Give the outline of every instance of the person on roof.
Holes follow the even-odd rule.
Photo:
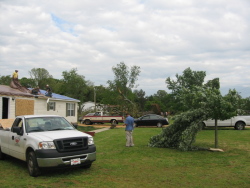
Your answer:
[[[17,89],[21,91],[26,93],[30,93],[30,91],[26,88],[21,85],[18,79],[18,70],[14,70],[16,71],[12,74],[12,79],[10,85],[11,88]]]
[[[41,94],[40,91],[40,89],[38,85],[37,87],[33,88],[31,92],[33,95],[37,95]]]
[[[46,91],[45,96],[52,97],[52,90],[47,83],[46,87]]]

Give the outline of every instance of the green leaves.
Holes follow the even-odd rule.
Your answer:
[[[218,119],[219,120],[225,120],[230,118],[236,115],[236,111],[238,102],[240,98],[235,90],[230,90],[228,94],[223,97],[220,92],[219,88],[220,88],[219,78],[217,78],[210,80],[205,84],[203,84],[205,77],[206,73],[202,71],[193,71],[189,68],[183,71],[183,75],[176,75],[176,81],[174,81],[169,78],[166,79],[166,83],[168,84],[168,89],[172,90],[172,92],[176,99],[175,101],[181,106],[176,110],[184,112],[176,116],[174,123],[165,129],[163,129],[162,133],[151,138],[149,142],[149,146],[156,147],[167,147],[179,149],[183,151],[191,150],[193,149],[192,145],[195,141],[195,138],[198,131],[201,130],[202,122],[208,119],[214,119],[216,123]],[[215,144],[217,148],[218,137],[217,136],[217,131],[216,133]]]

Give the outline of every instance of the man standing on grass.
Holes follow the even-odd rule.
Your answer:
[[[126,132],[126,147],[132,147],[134,146],[132,133],[134,128],[134,118],[132,117],[128,114],[126,114],[126,118],[124,126],[126,126],[125,130]]]

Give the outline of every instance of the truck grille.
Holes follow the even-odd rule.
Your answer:
[[[76,137],[74,138],[70,138],[60,139],[54,140],[54,142],[58,151],[61,152],[75,151],[87,149],[88,147],[88,137]]]

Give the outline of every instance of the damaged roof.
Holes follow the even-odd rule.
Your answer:
[[[0,95],[4,95],[17,96],[33,97],[35,96],[33,95],[32,94],[23,92],[17,89],[14,89],[9,86],[5,85],[0,85]]]
[[[44,98],[48,98],[60,100],[68,100],[76,102],[80,102],[79,100],[62,95],[56,94],[57,93],[52,93],[52,97],[49,97],[45,96],[46,91],[40,89],[41,95],[35,95],[28,93],[23,92],[17,89],[14,89],[9,86],[5,85],[0,85],[0,95],[15,96],[31,97],[35,97],[40,98],[40,97]],[[33,88],[29,88],[30,91]]]

